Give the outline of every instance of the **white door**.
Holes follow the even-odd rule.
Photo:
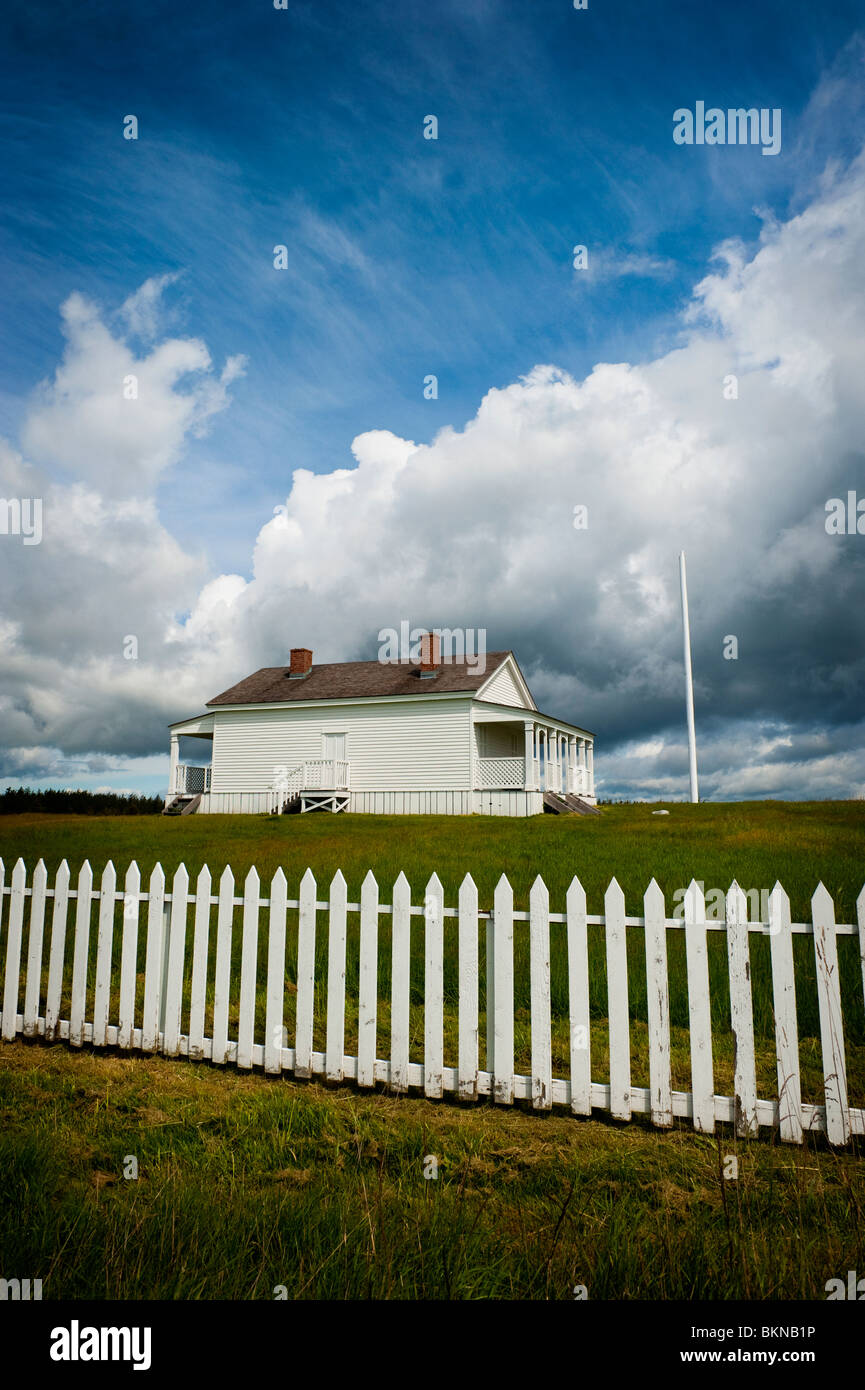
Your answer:
[[[324,774],[323,785],[336,789],[343,786],[345,779],[343,763],[346,755],[346,733],[330,733],[324,735],[324,757],[327,764],[323,770]]]

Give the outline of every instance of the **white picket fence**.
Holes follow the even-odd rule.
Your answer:
[[[614,878],[606,891],[603,916],[587,915],[585,891],[575,877],[568,888],[565,913],[550,912],[548,887],[537,877],[531,891],[529,912],[515,910],[512,887],[503,875],[495,889],[493,911],[480,911],[475,883],[466,875],[455,907],[447,907],[437,874],[427,883],[423,905],[415,905],[404,873],[394,883],[391,905],[379,902],[379,887],[371,871],[362,884],[360,904],[348,902],[345,878],[337,871],[324,902],[308,869],[293,901],[280,868],[263,898],[258,872],[250,869],[240,897],[227,867],[214,894],[209,868],[200,871],[193,894],[185,866],[177,870],[169,893],[159,864],[143,891],[138,866],[130,863],[122,891],[110,861],[97,888],[86,861],[74,889],[64,860],[51,888],[41,859],[28,886],[25,864],[18,860],[9,885],[0,860],[0,960],[5,946],[0,1038],[35,1037],[230,1063],[369,1087],[383,1082],[399,1093],[415,1086],[434,1099],[449,1091],[465,1101],[489,1094],[498,1105],[526,1099],[540,1112],[561,1104],[580,1116],[600,1108],[623,1120],[642,1113],[663,1128],[684,1117],[700,1132],[712,1133],[717,1122],[733,1122],[740,1137],[754,1137],[760,1125],[777,1126],[782,1140],[799,1144],[806,1130],[824,1131],[833,1145],[865,1133],[865,1110],[849,1105],[836,937],[857,935],[865,1006],[865,887],[857,901],[857,925],[835,923],[833,901],[822,883],[812,897],[812,922],[791,922],[789,900],[779,883],[771,893],[767,923],[748,922],[746,894],[734,883],[726,896],[726,921],[706,921],[703,889],[693,881],[686,894],[684,920],[667,918],[663,894],[654,879],[644,895],[644,916],[627,916],[623,892]],[[802,1102],[792,937],[800,932],[813,936],[820,1024],[824,1104]],[[758,932],[769,935],[778,1091],[775,1099],[758,1099],[748,937]],[[734,1096],[714,1094],[707,932],[726,933],[735,1060]],[[672,1090],[667,933],[685,931],[692,1091]],[[626,935],[632,927],[644,932],[648,1006],[649,1088],[632,1085]],[[608,997],[609,1081],[592,1080],[588,926],[604,927]],[[550,927],[566,933],[570,1035],[568,1076],[552,1075]],[[514,923],[530,924],[531,1075],[514,1072]],[[458,938],[458,1066],[444,1066],[443,935],[447,919],[456,919]],[[410,1061],[410,951],[413,918],[424,919],[424,1062]],[[377,1057],[378,926],[381,915],[391,916],[390,1057]],[[349,914],[359,914],[358,1056],[345,1056],[346,964]],[[327,912],[326,1051],[313,1050],[316,936],[319,914]],[[286,920],[289,909],[298,911],[295,1039],[288,1047],[285,1028]],[[229,1040],[229,1003],[237,984],[230,967],[234,909],[242,909],[238,1036]],[[479,948],[481,924],[485,929],[487,1014],[486,1069],[479,1068]],[[255,1038],[256,988],[261,947],[266,951],[266,1019],[263,1038]],[[135,1012],[138,941],[146,904],[146,940],[142,1016]],[[60,1019],[71,903],[75,902],[68,1019]],[[204,1035],[213,908],[216,934],[211,1036]],[[86,1018],[93,904],[99,904],[91,1014]],[[187,1002],[183,990],[192,907],[191,983]],[[46,982],[43,972],[48,903],[52,908]],[[119,1000],[116,1022],[108,1022],[112,991]],[[114,915],[122,902],[118,961]],[[24,922],[29,898],[29,935],[24,959]],[[261,912],[267,911],[266,940],[260,940]]]

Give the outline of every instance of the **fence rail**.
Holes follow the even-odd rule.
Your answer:
[[[788,897],[779,883],[768,898],[768,921],[749,921],[746,894],[734,883],[727,894],[723,921],[707,920],[703,890],[693,881],[685,895],[683,919],[667,917],[664,896],[654,879],[644,894],[643,916],[626,915],[624,894],[614,878],[606,891],[602,916],[587,914],[585,889],[574,877],[562,912],[551,912],[547,886],[536,878],[527,911],[515,909],[512,886],[501,876],[491,909],[480,909],[475,881],[465,876],[455,906],[446,906],[441,881],[433,874],[418,905],[402,872],[393,886],[391,904],[380,902],[378,882],[368,872],[358,902],[348,902],[345,877],[337,871],[324,901],[309,869],[292,900],[281,868],[263,897],[258,872],[251,868],[239,895],[229,867],[214,892],[210,870],[202,867],[193,890],[183,864],[167,892],[164,870],[157,863],[145,888],[133,861],[119,889],[113,863],[106,865],[98,887],[86,861],[73,888],[65,860],[50,887],[42,859],[29,881],[20,858],[8,882],[0,860],[0,960],[4,960],[0,1038],[35,1037],[236,1064],[239,1068],[387,1085],[399,1093],[416,1086],[433,1099],[452,1092],[464,1101],[490,1095],[498,1105],[526,1099],[539,1112],[561,1104],[580,1116],[600,1108],[623,1120],[642,1113],[662,1128],[682,1117],[704,1134],[729,1121],[741,1137],[755,1137],[760,1126],[777,1126],[783,1141],[801,1144],[805,1131],[824,1131],[835,1146],[865,1133],[865,1110],[849,1105],[837,942],[843,936],[857,937],[861,979],[854,1001],[860,1020],[865,1003],[865,887],[857,900],[857,924],[836,924],[832,899],[822,883],[811,898],[812,922],[792,922]],[[793,937],[813,937],[822,1077],[822,1104],[802,1101]],[[760,1099],[757,1086],[750,938],[769,936],[777,1095]],[[708,941],[718,931],[726,936],[731,1028],[734,1042],[733,1095],[715,1095]],[[672,1087],[668,940],[685,934],[691,1090]],[[645,959],[649,1087],[633,1085],[628,945],[631,929],[642,929]],[[599,1021],[591,1018],[588,927],[602,927],[607,1002],[608,1080],[593,1080],[592,1040]],[[550,927],[562,928],[567,968],[568,1065],[553,1075]],[[515,1070],[515,930],[527,922],[531,1068],[525,1075]],[[414,1038],[411,1014],[412,926],[420,917],[423,931],[423,1060],[409,1058]],[[378,1057],[380,997],[379,922],[390,918],[389,1057]],[[451,940],[457,980],[456,1035],[448,1038],[454,1064],[444,1065],[445,922],[457,925]],[[350,982],[357,1018],[357,1055],[346,1055],[346,1007],[349,918],[355,919],[357,971]],[[287,989],[288,913],[296,914],[296,985]],[[314,1048],[316,984],[325,986],[324,1050]],[[316,943],[320,913],[327,913],[326,966],[317,982]],[[481,972],[486,1010],[485,1067],[480,1066]],[[294,1046],[287,1041],[288,994],[294,994]]]

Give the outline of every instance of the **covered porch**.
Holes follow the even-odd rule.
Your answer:
[[[539,715],[529,719],[500,711],[476,711],[473,715],[473,785],[476,790],[520,790],[573,795],[592,803],[595,799],[593,760],[593,736],[589,733]]]
[[[211,714],[173,724],[170,728],[170,750],[169,779],[166,806],[179,799],[185,800],[208,793],[211,785],[211,774],[214,716]],[[181,739],[195,739],[202,753],[192,761],[180,761]]]

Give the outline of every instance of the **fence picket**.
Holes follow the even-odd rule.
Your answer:
[[[341,1081],[344,1075],[343,1064],[345,1042],[346,950],[347,928],[347,888],[345,878],[338,869],[331,882],[329,898],[327,1010],[326,1047],[326,1075],[328,1080]]]
[[[254,1035],[260,902],[260,882],[257,870],[253,866],[248,872],[244,887],[244,904],[243,908],[241,969],[237,1053],[237,1066],[242,1069],[251,1069]]]
[[[631,1070],[625,905],[624,894],[614,877],[605,892],[605,929],[606,943],[611,1112],[616,1118],[629,1119],[631,1115]]]
[[[513,889],[503,873],[494,891],[493,959],[494,1001],[493,1095],[495,1103],[511,1105],[514,1098],[514,1032]]]
[[[826,1133],[831,1144],[839,1145],[849,1142],[851,1131],[849,1110],[834,910],[832,899],[821,881],[812,898],[812,917],[814,933],[826,1114]]]
[[[747,899],[735,880],[726,896],[726,913],[731,1022],[734,1045],[734,1111],[736,1132],[739,1137],[755,1137],[758,1133],[753,1014],[748,935]]]
[[[470,874],[466,874],[459,889],[458,970],[458,1096],[463,1101],[475,1100],[478,1094],[479,1038],[478,890]]]
[[[361,890],[358,1008],[358,1084],[363,1087],[374,1086],[377,1039],[378,967],[378,937],[379,891],[377,882],[370,869],[365,876]]]
[[[185,865],[181,863],[176,870],[172,885],[172,896],[168,948],[167,975],[164,1006],[163,1040],[162,1049],[165,1056],[178,1056],[180,1045],[182,992],[185,964],[185,946],[188,906],[189,876]]]
[[[121,956],[114,950],[115,868],[108,860],[97,892],[87,860],[78,875],[68,1023],[62,1022],[71,874],[65,859],[55,875],[44,1022],[40,1015],[48,888],[45,863],[39,859],[28,891],[26,865],[18,859],[7,887],[0,859],[0,922],[4,918],[1,1038],[67,1035],[72,1046],[108,1043],[176,1056],[187,1042],[181,1034],[187,997],[186,942],[190,879],[182,863],[174,874],[169,904],[161,864],[150,874],[141,1031],[136,1030],[141,879],[135,860],[126,869]],[[422,1080],[426,1096],[439,1099],[447,1086],[463,1100],[474,1100],[488,1079],[479,1069],[480,977],[478,890],[469,873],[459,887],[457,919],[457,1067],[444,1068],[444,891],[435,872],[426,886],[423,909],[412,908],[410,884],[400,871],[388,909],[379,903],[379,886],[371,870],[362,884],[359,911],[358,1048],[349,1073],[366,1089],[377,1081],[378,925],[381,911],[391,914],[390,1086],[399,1093]],[[540,875],[530,889],[529,911],[515,914],[513,889],[502,874],[486,922],[487,1056],[491,1098],[499,1105],[530,1097],[537,1112],[567,1100],[574,1114],[589,1114],[599,1090],[591,1081],[587,896],[576,876],[568,887],[564,919],[567,930],[569,1082],[553,1077],[550,896]],[[290,1055],[284,1018],[288,887],[282,868],[274,874],[269,891],[264,1044],[256,1046],[261,890],[257,869],[249,869],[240,901],[228,866],[219,882],[211,1040],[206,1037],[212,875],[205,865],[198,874],[190,977],[188,1055],[249,1069],[257,1057],[269,1074],[279,1074]],[[833,900],[821,882],[812,898],[812,926],[795,925],[814,937],[825,1106],[802,1103],[792,922],[788,896],[777,882],[768,903],[780,1139],[801,1144],[806,1130],[823,1129],[834,1146],[865,1132],[865,1110],[849,1107],[837,934],[857,937],[865,1005],[865,886],[857,898],[857,924],[836,926]],[[734,1095],[715,1097],[708,939],[703,886],[691,880],[684,903],[691,1074],[690,1110],[696,1132],[713,1133],[717,1116],[734,1118],[737,1136],[752,1137],[773,1120],[774,1103],[758,1099],[749,930],[746,896],[735,881],[726,895],[725,933],[734,1055]],[[604,894],[604,927],[609,1039],[609,1099],[601,1102],[620,1120],[645,1111],[657,1127],[670,1127],[683,1098],[672,1090],[669,973],[664,895],[654,878],[644,893],[649,1088],[632,1088],[625,895],[614,877]],[[308,868],[299,888],[294,1074],[344,1080],[349,911],[346,880],[339,869],[330,884],[326,980],[319,981],[319,1013],[326,1016],[325,1054],[315,1052],[317,884]],[[515,1077],[514,917],[529,927],[530,1076]],[[410,1064],[412,920],[424,915],[423,1062]],[[230,1042],[233,911],[242,902],[237,1043]],[[91,1020],[87,1014],[93,900],[100,898]],[[24,921],[30,897],[26,974],[22,980]],[[119,998],[117,1034],[108,1023],[114,988]]]
[[[83,1047],[88,968],[93,876],[90,864],[85,860],[78,877],[71,993],[69,1042],[74,1047]]]
[[[19,856],[12,873],[10,905],[7,922],[6,954],[1,1035],[4,1040],[12,1040],[16,1035],[21,962],[26,876],[26,868],[23,861]]]
[[[307,868],[300,885],[297,970],[296,1034],[295,1041],[295,1075],[309,1078],[312,1074],[315,980],[316,900],[316,882],[311,870]]]
[[[65,954],[70,874],[68,863],[64,858],[59,867],[55,877],[48,983],[46,999],[45,1035],[46,1041],[52,1041],[58,1036],[59,1028]]]
[[[217,943],[215,968],[212,1060],[222,1066],[229,1061],[230,1051],[228,1036],[229,1021],[231,952],[235,884],[232,870],[227,865],[220,878],[217,914]]]
[[[128,867],[124,882],[123,919],[121,947],[120,987],[117,1042],[119,1047],[129,1048],[133,1047],[137,972],[138,937],[140,904],[140,872],[134,859]]]
[[[142,1027],[142,1050],[149,1052],[158,1052],[159,1042],[164,941],[165,873],[158,862],[150,874],[149,892]]]
[[[665,900],[661,889],[654,877],[644,895],[645,944],[647,987],[647,1014],[649,1045],[650,1098],[652,1122],[659,1127],[670,1127],[673,1121],[672,1101],[668,961],[667,957]]]
[[[685,894],[685,930],[688,985],[692,1104],[694,1128],[700,1132],[713,1133],[715,1125],[714,1079],[705,908],[703,888],[693,879]]]
[[[0,857],[0,963],[3,963],[3,919],[4,915],[3,908],[7,895],[5,892],[5,865],[3,859]],[[0,995],[0,1036],[2,1036],[2,995]],[[5,974],[4,976],[4,989],[5,987]]]
[[[495,915],[494,910],[487,915],[485,931],[485,1069],[492,1078],[494,1074],[495,1034],[495,961],[494,957],[495,937]]]
[[[282,1051],[284,1036],[285,957],[287,885],[284,871],[279,867],[273,877],[269,895],[270,899],[267,962],[267,980],[264,1064],[265,1073],[280,1074],[282,1067]]]
[[[403,1092],[408,1089],[409,1079],[410,999],[410,965],[411,925],[410,910],[411,890],[405,874],[401,871],[393,887],[392,933],[392,969],[390,1086],[394,1091]]]
[[[94,999],[94,1010],[92,1040],[94,1046],[105,1046],[107,1042],[108,1017],[110,998],[114,915],[115,908],[116,874],[113,863],[110,859],[104,867],[100,888]]]
[[[801,1143],[803,1131],[796,996],[789,897],[777,881],[769,899],[770,942],[778,1085],[780,1138],[786,1142]]]
[[[443,1022],[444,1016],[443,983],[443,935],[444,909],[443,888],[438,876],[434,873],[427,884],[424,907],[424,948],[425,954],[424,997],[424,1093],[429,1098],[441,1098],[443,1093]]]
[[[530,891],[530,999],[532,1107],[537,1110],[549,1110],[552,1105],[552,1074],[549,892],[541,877],[537,876]]]
[[[34,871],[31,887],[31,904],[27,970],[23,1018],[23,1036],[28,1037],[36,1036],[38,1032],[39,1005],[41,985],[44,925],[46,899],[47,873],[44,861],[40,858]]]
[[[566,902],[567,928],[570,1052],[570,1107],[573,1114],[589,1115],[592,1109],[591,1077],[590,1021],[586,893],[575,875],[568,888]]]
[[[212,879],[209,867],[205,865],[201,868],[196,882],[195,897],[196,901],[193,934],[193,958],[190,994],[189,1049],[188,1054],[192,1061],[205,1057],[204,1037],[210,928]]]

